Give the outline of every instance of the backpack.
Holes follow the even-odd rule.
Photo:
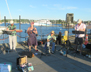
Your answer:
[[[33,52],[29,51],[21,51],[23,52],[19,53],[22,57],[23,56],[25,55],[30,58],[34,57],[34,56]]]

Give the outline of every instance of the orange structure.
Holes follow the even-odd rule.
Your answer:
[[[85,43],[83,44],[87,45],[88,43],[88,35],[86,33]]]

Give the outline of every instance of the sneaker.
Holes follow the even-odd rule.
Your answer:
[[[54,51],[50,52],[53,54],[54,54]]]

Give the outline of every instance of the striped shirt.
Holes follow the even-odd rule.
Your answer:
[[[80,29],[84,29],[85,28],[86,30],[86,25],[82,23],[79,25],[78,24],[75,26],[75,30],[79,31]],[[77,37],[81,38],[85,36],[85,34],[76,34],[76,38]]]

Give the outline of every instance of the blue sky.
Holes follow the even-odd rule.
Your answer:
[[[7,19],[11,19],[11,18],[15,19],[19,19],[19,15],[21,15],[21,19],[55,19],[53,20],[57,19],[60,19],[65,20],[66,18],[66,14],[69,13],[74,13],[74,20],[80,19],[85,20],[91,20],[91,0],[0,0],[0,13],[1,19],[5,19],[4,18],[5,15]],[[7,1],[9,7],[9,11],[6,3],[6,2]],[[9,12],[10,9],[10,14]],[[10,15],[11,13],[11,17]]]

